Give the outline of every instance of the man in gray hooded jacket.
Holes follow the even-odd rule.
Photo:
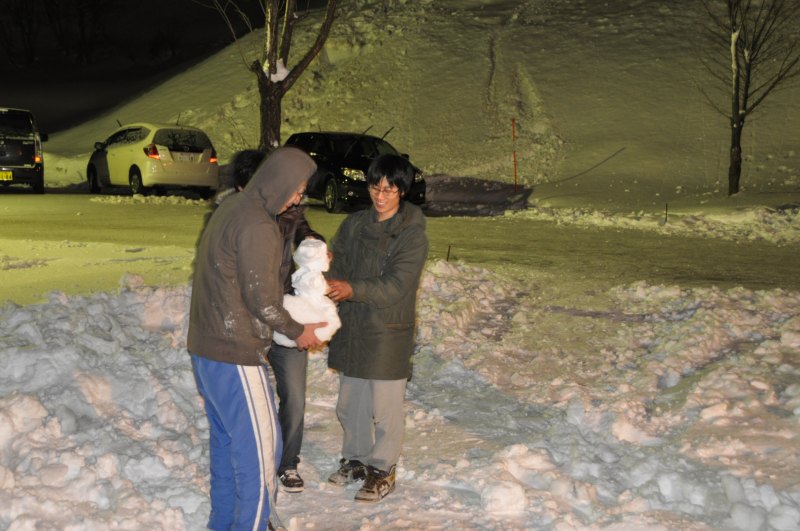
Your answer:
[[[277,468],[282,452],[280,432],[267,370],[267,359],[273,331],[278,331],[292,339],[303,349],[322,345],[313,331],[326,323],[302,324],[295,321],[283,307],[283,284],[280,277],[283,241],[275,216],[301,201],[308,180],[317,168],[309,155],[296,148],[283,147],[274,150],[259,167],[243,191],[225,200],[212,215],[200,239],[195,262],[187,346],[190,353],[198,389],[204,400],[210,428],[211,512],[208,525],[210,529],[267,529],[277,494]]]

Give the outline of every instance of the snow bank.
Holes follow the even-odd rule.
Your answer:
[[[692,213],[658,213],[632,212],[626,215],[587,208],[552,208],[544,206],[535,206],[525,211],[506,214],[527,218],[554,221],[559,224],[571,224],[596,227],[612,227],[652,231],[664,234],[677,235],[690,235],[734,241],[765,241],[783,245],[800,243],[800,205],[792,204],[777,208],[755,207],[738,210],[729,209],[722,213],[704,212],[699,209]]]
[[[325,352],[310,354],[308,428],[300,470],[308,483],[305,494],[279,496],[278,509],[289,528],[466,527],[477,529],[697,528],[697,524],[732,529],[796,529],[800,523],[800,444],[800,294],[784,291],[693,289],[639,283],[616,287],[596,300],[603,308],[550,307],[529,293],[526,286],[488,270],[440,261],[428,264],[421,286],[417,354],[408,393],[406,446],[398,469],[399,489],[378,507],[352,503],[352,492],[331,487],[324,480],[338,457],[339,439],[334,411],[337,378],[325,368]],[[47,303],[24,307],[8,304],[0,309],[0,527],[10,529],[203,529],[208,511],[206,422],[185,349],[189,287],[169,289],[144,286],[136,276],[127,276],[119,292],[72,298],[54,292]],[[546,328],[553,316],[573,341],[556,341]]]

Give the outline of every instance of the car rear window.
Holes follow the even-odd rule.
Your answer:
[[[161,129],[156,132],[153,142],[156,144],[166,146],[170,151],[177,152],[200,152],[213,147],[209,138],[201,131],[181,129]]]
[[[6,110],[0,109],[0,134],[9,135],[33,135],[35,130],[32,116],[29,112],[14,110]]]

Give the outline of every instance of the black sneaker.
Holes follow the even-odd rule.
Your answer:
[[[357,460],[348,460],[343,458],[339,460],[340,468],[328,478],[329,483],[340,486],[346,485],[365,479],[367,476],[367,467],[361,462]]]
[[[355,500],[363,502],[379,502],[389,494],[394,491],[396,486],[395,479],[395,468],[394,464],[389,471],[384,471],[371,466],[367,467],[367,477],[365,482],[355,495]]]
[[[302,492],[304,489],[304,482],[303,480],[295,469],[286,469],[279,477],[283,490],[291,493]]]

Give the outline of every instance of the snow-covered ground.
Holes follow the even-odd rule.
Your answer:
[[[338,457],[340,435],[334,412],[338,378],[326,368],[324,353],[311,353],[306,438],[300,470],[308,484],[304,494],[279,494],[278,511],[289,529],[395,529],[399,528],[552,529],[796,529],[800,523],[798,420],[800,416],[800,294],[793,292],[678,288],[636,283],[603,293],[610,306],[596,310],[551,305],[520,290],[519,285],[481,268],[440,261],[429,263],[423,279],[415,373],[408,390],[407,438],[399,469],[399,489],[378,506],[353,504],[353,488],[343,490],[325,483]],[[207,426],[185,351],[189,288],[145,287],[136,276],[127,276],[120,293],[71,298],[54,292],[47,303],[22,307],[7,304],[0,312],[0,336],[3,340],[0,410],[3,456],[0,468],[0,523],[6,529],[202,529],[208,512]]]
[[[406,439],[395,493],[376,506],[353,503],[354,488],[339,489],[325,483],[339,456],[340,432],[335,416],[337,376],[326,370],[324,351],[310,354],[306,432],[300,469],[308,488],[301,494],[279,493],[277,509],[288,529],[800,529],[800,293],[774,281],[770,289],[656,283],[645,277],[612,286],[560,271],[435,259],[427,264],[421,290],[414,376],[408,388]],[[726,128],[723,120],[704,107],[693,83],[702,75],[690,52],[697,2],[501,0],[395,1],[386,16],[381,2],[345,1],[325,53],[286,100],[284,136],[301,129],[393,130],[387,138],[430,173],[512,181],[511,118],[516,117],[520,181],[534,189],[529,210],[506,215],[521,222],[580,225],[602,238],[632,229],[663,236],[731,240],[746,254],[769,245],[792,250],[800,243],[798,215],[800,89],[785,91],[747,128],[744,192],[730,199],[724,194]],[[189,288],[184,282],[153,286],[142,279],[160,268],[190,269],[193,224],[163,237],[170,256],[138,259],[152,248],[115,242],[113,233],[71,242],[42,215],[35,236],[0,239],[0,268],[8,279],[21,269],[34,272],[48,260],[48,246],[85,254],[76,270],[123,262],[131,272],[107,285],[103,275],[82,295],[55,284],[45,301],[22,305],[7,300],[0,310],[0,530],[203,529],[208,515],[208,429],[185,349]],[[53,137],[47,144],[48,187],[80,187],[89,149],[120,121],[177,119],[208,130],[223,159],[254,141],[256,92],[233,47],[106,115]],[[107,195],[91,201],[120,206],[114,227],[137,230],[145,204],[202,211],[203,205],[183,198],[144,198]],[[0,215],[37,206],[18,194],[0,195]],[[641,258],[619,247],[618,261],[632,263]]]

